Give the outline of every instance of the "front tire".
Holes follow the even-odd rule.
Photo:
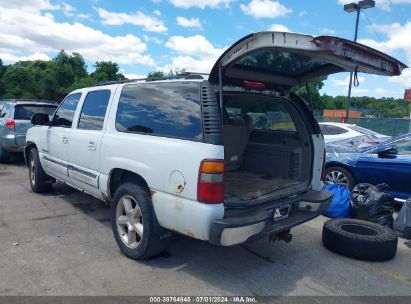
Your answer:
[[[356,181],[353,175],[348,170],[343,167],[337,166],[327,167],[325,174],[325,180],[323,180],[327,183],[336,184],[347,186],[350,191],[352,190],[356,183]]]
[[[148,193],[140,185],[130,182],[128,182],[121,185],[115,192],[111,207],[111,218],[113,234],[120,249],[123,254],[132,259],[139,260],[147,259],[161,253],[168,245],[171,233],[159,225],[154,210],[151,199]]]
[[[40,162],[39,157],[38,151],[36,148],[32,148],[29,153],[29,178],[32,191],[36,193],[42,193],[49,192],[52,188],[52,183],[51,179],[44,171]]]

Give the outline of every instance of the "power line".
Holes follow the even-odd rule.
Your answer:
[[[382,43],[382,44],[386,50],[386,51],[390,52],[390,50],[382,39],[380,35],[378,33],[373,24],[367,15],[364,10],[361,10],[361,11],[365,17],[368,23],[373,30],[375,34],[376,35],[379,42]]]

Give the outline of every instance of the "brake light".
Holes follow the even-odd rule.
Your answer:
[[[224,202],[224,177],[225,171],[224,160],[203,160],[200,165],[198,181],[198,201],[211,204],[220,203]]]
[[[321,180],[324,180],[325,179],[326,165],[326,150],[324,150],[323,155],[323,162],[322,169]]]
[[[13,119],[7,119],[6,122],[5,127],[10,130],[15,131],[15,120]]]
[[[249,81],[245,81],[244,80],[243,85],[248,88],[261,89],[265,89],[266,87],[264,83],[254,82]]]

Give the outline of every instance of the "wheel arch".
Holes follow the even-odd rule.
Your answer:
[[[325,168],[326,170],[331,167],[341,167],[345,169],[351,173],[351,174],[354,178],[356,182],[358,182],[358,178],[356,173],[353,169],[352,167],[342,163],[336,162],[328,162],[330,163],[326,163],[326,167]]]
[[[34,148],[37,148],[36,144],[33,142],[29,141],[26,144],[25,148],[24,146],[24,157],[26,165],[28,166],[28,155],[30,150]]]
[[[148,185],[148,184],[144,178],[140,175],[136,173],[126,169],[119,168],[115,168],[111,170],[109,175],[107,188],[108,190],[108,194],[110,201],[111,201],[117,188],[123,183],[128,182],[133,182],[137,183],[143,187],[147,192],[151,197],[151,194],[150,189]]]

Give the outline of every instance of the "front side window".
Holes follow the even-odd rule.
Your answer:
[[[237,121],[252,119],[252,123],[253,129],[257,130],[278,131],[289,131],[296,132],[296,127],[286,107],[281,103],[266,97],[246,95],[233,95],[225,97],[225,108],[230,121],[234,123]]]
[[[72,126],[73,120],[78,103],[81,97],[81,93],[77,93],[75,94],[69,95],[62,103],[56,112],[54,118],[53,122],[53,126],[67,127],[69,128]]]
[[[94,130],[102,130],[109,100],[110,100],[111,92],[110,90],[101,90],[88,93],[85,99],[81,113],[79,122],[78,127],[79,129]]]
[[[117,111],[116,122],[116,129],[121,132],[140,133],[145,133],[162,136],[196,140],[202,140],[202,131],[201,108],[199,97],[199,86],[194,83],[159,83],[155,84],[133,84],[124,86],[120,98]]]

